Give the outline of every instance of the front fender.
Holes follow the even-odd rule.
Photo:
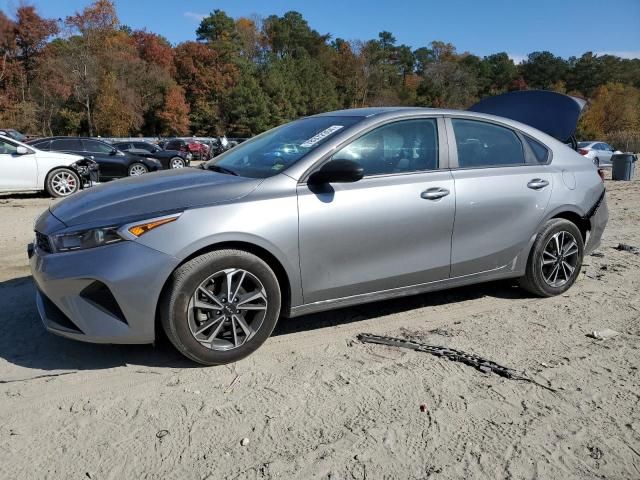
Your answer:
[[[163,252],[176,258],[180,263],[200,251],[230,242],[254,246],[267,252],[278,261],[289,278],[291,294],[291,305],[295,306],[303,303],[299,264],[297,202],[295,196],[283,196],[285,197],[250,201],[186,210],[177,221],[162,226],[140,237],[137,241],[149,247]]]

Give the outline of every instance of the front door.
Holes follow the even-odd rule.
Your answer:
[[[99,171],[101,180],[121,177],[126,175],[126,169],[121,155],[118,155],[117,150],[113,147],[100,141],[89,139],[82,139],[85,155],[89,156],[95,160],[99,165]]]
[[[0,190],[5,191],[40,189],[44,188],[44,185],[37,185],[37,163],[35,154],[31,153],[20,155],[17,152],[17,145],[4,138],[0,138]]]
[[[298,187],[300,256],[304,302],[310,303],[426,283],[448,278],[450,267],[450,251],[455,205],[454,185],[450,170],[439,170],[438,132],[436,119],[416,119],[390,123],[363,135],[333,155],[333,159],[351,159],[359,162],[364,168],[365,178],[355,183],[336,183],[319,188],[301,183]]]

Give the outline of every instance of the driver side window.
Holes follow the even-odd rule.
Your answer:
[[[17,146],[14,144],[7,141],[3,139],[0,139],[0,154],[13,155],[17,153]]]
[[[346,159],[356,161],[363,167],[365,176],[379,175],[434,170],[438,168],[438,136],[436,119],[415,119],[396,122],[377,128],[357,139],[333,155],[333,159]]]

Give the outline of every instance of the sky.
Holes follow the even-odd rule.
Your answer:
[[[377,38],[378,31],[391,31],[399,44],[407,44],[414,48],[426,46],[434,39],[453,43],[460,52],[468,51],[480,57],[505,50],[517,63],[532,51],[548,50],[561,57],[578,56],[587,51],[615,54],[627,58],[640,58],[640,0],[353,0],[198,0],[177,2],[173,0],[115,0],[120,21],[134,29],[145,29],[163,35],[174,44],[195,38],[195,31],[201,19],[215,9],[223,10],[232,17],[256,15],[264,17],[273,14],[281,15],[290,10],[299,11],[316,31],[349,40]],[[41,15],[52,18],[63,18],[91,4],[90,0],[0,0],[0,8],[11,16],[21,1],[36,6]]]

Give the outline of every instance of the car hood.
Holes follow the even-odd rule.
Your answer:
[[[50,208],[51,213],[68,227],[83,224],[105,225],[143,218],[151,218],[166,213],[238,199],[247,195],[261,183],[262,179],[252,179],[223,174],[197,168],[186,168],[158,172],[114,181],[87,189],[59,202]]]
[[[85,157],[78,155],[63,153],[59,152],[51,151],[36,150],[37,159],[42,160],[54,160],[66,165],[70,165],[76,162],[85,158]]]
[[[494,115],[518,121],[535,128],[565,143],[569,141],[575,133],[580,115],[586,104],[586,100],[578,97],[574,97],[551,91],[535,90],[509,92],[504,94],[485,98],[468,109],[471,111]]]

